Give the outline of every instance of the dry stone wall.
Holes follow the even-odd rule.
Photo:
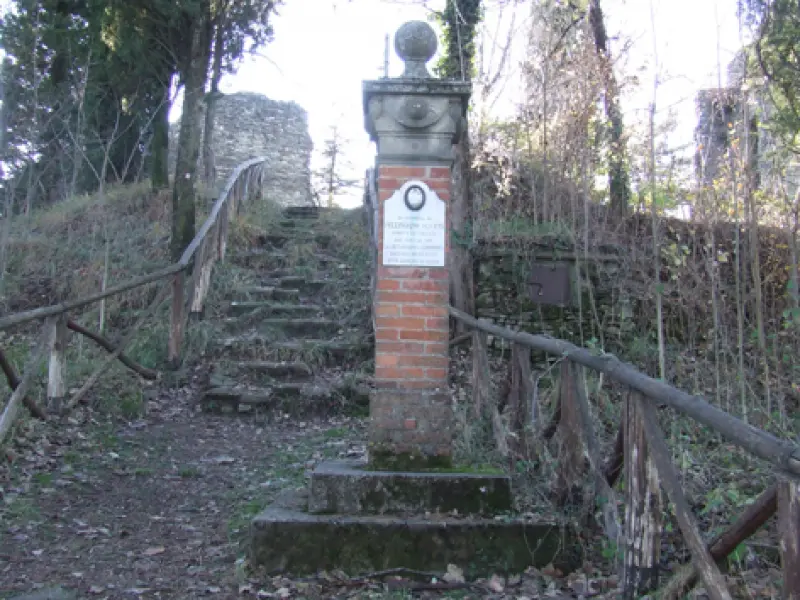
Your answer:
[[[282,205],[304,205],[312,203],[310,162],[313,145],[309,130],[307,112],[296,103],[271,100],[264,95],[252,93],[223,94],[217,99],[213,142],[213,150],[217,172],[217,188],[222,187],[236,166],[252,158],[263,156],[269,158],[264,190],[265,197]],[[179,127],[179,123],[173,123],[170,129],[170,150],[171,172],[174,173],[175,155]]]

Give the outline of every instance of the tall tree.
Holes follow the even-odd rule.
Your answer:
[[[272,31],[269,19],[277,4],[276,0],[195,0],[198,4],[195,11],[185,14],[187,25],[186,43],[178,53],[180,80],[184,87],[184,96],[176,161],[176,170],[173,189],[171,255],[176,261],[195,235],[195,205],[197,172],[203,122],[201,110],[207,84],[213,45],[219,52],[219,59],[215,62],[217,81],[223,67],[231,69],[242,56],[249,42],[251,51],[270,39]],[[216,98],[211,97],[211,120],[206,136],[213,135],[213,103]],[[212,96],[216,95],[219,90],[213,90]]]
[[[600,0],[590,0],[588,13],[589,21],[594,39],[596,52],[602,61],[605,91],[604,96],[605,109],[609,132],[608,168],[609,172],[609,195],[611,208],[618,216],[627,214],[631,197],[623,119],[620,104],[620,90],[613,68],[606,27]]]
[[[346,176],[348,172],[353,173],[353,166],[347,158],[347,148],[348,142],[341,133],[338,127],[334,125],[331,129],[330,135],[325,141],[320,153],[321,167],[313,173],[316,180],[315,197],[325,196],[327,207],[333,206],[335,198],[358,186],[362,183],[360,179]]]
[[[466,127],[456,148],[452,175],[453,191],[450,209],[451,247],[449,263],[451,302],[454,307],[473,315],[475,307],[473,271],[473,260],[471,250],[474,211],[470,177],[471,159],[469,132]],[[444,51],[436,69],[437,74],[441,77],[471,82],[474,73],[476,28],[482,17],[482,0],[447,0],[444,10],[437,14],[443,31]],[[458,330],[462,329],[464,325],[458,324]]]
[[[766,89],[769,94],[773,110],[769,116],[771,129],[781,140],[786,148],[795,153],[800,153],[800,0],[740,0],[740,9],[745,15],[754,32],[753,54],[757,65],[766,82]]]

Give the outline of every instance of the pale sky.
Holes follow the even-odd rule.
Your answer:
[[[390,36],[390,75],[396,76],[403,68],[393,49],[393,33],[404,21],[427,18],[430,8],[440,8],[446,0],[287,0],[274,20],[275,40],[260,51],[260,56],[247,58],[235,74],[223,78],[222,92],[250,91],[264,94],[275,100],[294,100],[308,111],[314,147],[320,148],[334,123],[352,140],[349,157],[358,179],[373,162],[375,154],[362,125],[361,81],[382,76],[385,34]],[[654,39],[661,81],[656,101],[662,115],[669,107],[678,113],[679,131],[668,141],[673,147],[691,143],[695,120],[694,97],[696,90],[717,85],[718,63],[723,67],[722,85],[726,84],[725,70],[741,43],[735,0],[602,0],[615,58],[621,58],[621,43],[627,40],[631,44],[617,68],[617,73],[639,74],[640,86],[626,95],[623,106],[627,124],[646,118],[646,110],[653,97]],[[518,99],[518,67],[522,54],[530,1],[503,0],[510,7],[498,13],[498,0],[485,0],[488,9],[484,29],[486,47],[494,37],[505,41],[512,12],[516,10],[514,43],[502,97],[493,105],[498,116],[512,116]],[[180,107],[174,106],[173,117],[178,115]],[[351,201],[360,203],[360,192]]]
[[[294,100],[308,111],[312,138],[319,149],[334,123],[352,140],[350,157],[359,178],[373,162],[375,152],[364,132],[361,101],[361,82],[382,76],[385,34],[390,34],[390,75],[397,76],[403,67],[393,50],[393,33],[404,21],[427,18],[427,7],[439,8],[444,0],[296,0],[288,0],[274,20],[275,40],[258,57],[248,58],[235,75],[226,77],[222,84],[222,92],[250,91],[262,93],[276,100]],[[639,73],[640,87],[625,97],[626,120],[631,123],[645,117],[647,108],[653,97],[654,37],[660,76],[657,104],[663,115],[669,107],[678,112],[679,130],[669,141],[673,147],[691,143],[694,124],[694,95],[697,89],[717,86],[718,63],[722,65],[724,86],[726,67],[741,44],[736,11],[736,0],[604,0],[603,6],[610,35],[614,38],[614,55],[621,57],[621,40],[627,40],[632,44],[617,69],[628,74]],[[497,112],[510,116],[518,99],[514,84],[523,45],[528,11],[526,3],[518,3],[512,59],[503,96],[495,106]],[[485,36],[505,39],[513,6],[500,14],[496,9],[487,11]],[[351,202],[360,202],[360,194],[356,194]],[[498,2],[487,0],[488,7]]]

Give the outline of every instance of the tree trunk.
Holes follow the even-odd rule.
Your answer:
[[[210,56],[210,38],[211,22],[207,14],[193,23],[190,51],[182,69],[182,78],[184,86],[184,98],[177,152],[176,169],[173,189],[171,254],[173,261],[179,260],[183,251],[193,238],[195,233],[195,206],[197,167],[200,148],[201,121],[200,104],[204,93]]]
[[[170,89],[168,81],[164,86],[163,98],[153,122],[153,135],[151,143],[151,181],[152,189],[156,191],[167,188],[169,184],[169,167],[168,163],[169,149],[169,124],[168,120],[170,105],[169,97]]]
[[[606,115],[610,129],[609,134],[609,150],[608,159],[610,204],[613,212],[618,215],[626,215],[629,209],[630,191],[624,137],[624,129],[621,109],[619,103],[619,87],[613,69],[602,9],[600,5],[600,0],[591,0],[589,10],[589,20],[595,43],[596,52],[601,61],[604,72],[604,85],[605,89],[604,100]]]
[[[471,253],[472,233],[472,197],[470,187],[470,147],[468,133],[465,127],[460,143],[455,147],[455,158],[452,173],[452,200],[450,209],[451,243],[449,255],[449,269],[452,306],[471,315],[475,314],[473,271],[473,262]],[[456,321],[456,333],[464,333],[466,329],[465,324]]]
[[[204,180],[208,189],[213,188],[216,181],[216,173],[215,158],[213,150],[213,140],[216,108],[217,100],[220,95],[219,89],[222,67],[222,54],[224,50],[224,41],[223,37],[224,23],[218,23],[215,28],[215,35],[210,92],[207,97],[203,141]]]

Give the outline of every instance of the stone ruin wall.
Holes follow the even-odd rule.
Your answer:
[[[221,94],[217,101],[213,142],[213,149],[217,171],[216,188],[220,190],[236,167],[251,158],[263,156],[268,157],[267,174],[265,180],[264,197],[283,205],[306,205],[312,203],[310,159],[313,147],[306,111],[296,103],[271,100],[264,95],[252,93]],[[170,129],[170,172],[174,173],[179,123],[172,123]],[[202,151],[199,165],[202,169]]]

